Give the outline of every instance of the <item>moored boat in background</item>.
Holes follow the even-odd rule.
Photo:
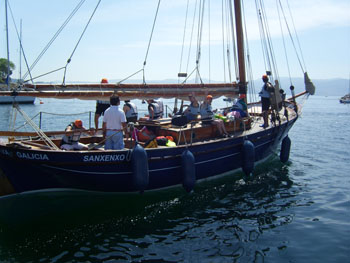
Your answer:
[[[8,97],[3,96],[1,97],[0,98],[0,104],[11,104],[15,102],[15,103],[26,104],[33,104],[35,101],[35,97],[27,96],[18,96],[12,97],[8,96]]]
[[[344,95],[344,96],[340,98],[340,103],[344,103],[345,104],[350,103],[350,94],[346,94],[348,95]]]
[[[341,97],[339,101],[344,104],[350,103],[350,76],[349,79],[349,89],[348,94],[345,95]]]

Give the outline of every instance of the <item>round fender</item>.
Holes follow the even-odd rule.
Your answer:
[[[192,191],[195,185],[196,180],[195,173],[195,160],[193,155],[190,151],[186,149],[182,154],[181,157],[181,165],[183,178],[183,185],[184,189],[188,192]]]
[[[288,135],[282,140],[280,155],[280,158],[281,162],[286,163],[288,161],[291,147],[291,141]]]
[[[149,176],[148,159],[147,154],[144,148],[138,144],[136,144],[132,152],[131,159],[133,184],[136,189],[142,192],[143,191],[147,188],[149,181]]]
[[[242,153],[242,169],[245,174],[248,175],[254,170],[255,158],[255,148],[254,144],[250,141],[249,140],[245,140],[243,144]]]

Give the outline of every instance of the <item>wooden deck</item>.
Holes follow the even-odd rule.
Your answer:
[[[135,123],[135,127],[139,129],[145,126],[153,130],[155,137],[160,136],[171,136],[174,138],[174,142],[178,145],[189,143],[194,143],[204,141],[221,137],[215,124],[206,124],[201,121],[193,121],[181,127],[175,126],[171,123],[171,118],[165,118],[163,119],[150,121],[141,119],[138,123]],[[258,106],[250,107],[251,112],[249,117],[232,121],[224,122],[227,131],[232,137],[242,136],[245,132],[246,134],[255,133],[262,129],[263,120],[258,111],[262,109]],[[10,132],[0,131],[0,136],[14,137],[10,142],[16,147],[20,147],[36,149],[50,150],[51,148],[44,143],[35,132]],[[98,133],[92,136],[86,133],[85,135],[81,137],[80,142],[88,145],[90,149],[99,150],[103,150],[103,138],[101,134],[101,129]],[[44,132],[53,141],[55,145],[59,147],[61,142],[61,137],[64,133],[64,131],[57,131],[53,132]],[[125,148],[133,148],[135,142],[131,140],[129,136],[124,136]],[[288,118],[291,119],[296,117],[296,113],[291,109],[287,108]],[[279,114],[282,123],[288,119],[284,114],[284,107]],[[272,125],[270,120],[270,126],[275,125],[279,125],[278,121]],[[15,136],[22,137],[22,139],[15,138]],[[145,144],[145,142],[141,142],[141,146]],[[23,139],[25,137],[28,139]]]

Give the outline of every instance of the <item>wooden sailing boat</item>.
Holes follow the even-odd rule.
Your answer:
[[[255,164],[265,160],[281,149],[280,157],[284,163],[288,160],[291,142],[287,134],[298,118],[300,109],[296,101],[297,97],[314,93],[314,87],[305,72],[306,91],[294,96],[293,88],[291,99],[282,99],[278,81],[275,82],[270,117],[273,121],[269,127],[260,127],[262,120],[259,102],[249,104],[249,116],[224,123],[231,136],[225,138],[219,137],[215,126],[197,121],[190,123],[175,123],[170,119],[162,119],[157,121],[139,120],[138,127],[148,126],[153,127],[156,136],[173,136],[176,147],[160,146],[156,148],[144,148],[142,144],[125,139],[126,148],[122,150],[102,150],[94,147],[102,141],[102,136],[84,137],[81,142],[93,145],[89,150],[75,151],[64,151],[59,148],[60,140],[51,137],[54,133],[44,132],[37,128],[35,133],[4,132],[0,134],[9,136],[9,140],[0,144],[0,167],[7,180],[9,187],[18,193],[32,193],[38,190],[43,191],[53,189],[87,190],[101,192],[130,193],[165,189],[183,185],[186,191],[192,191],[197,183],[203,180],[220,176],[241,169],[248,175],[253,172]],[[121,100],[153,98],[169,98],[186,99],[192,91],[200,98],[209,93],[216,98],[222,96],[235,99],[241,94],[247,94],[248,83],[246,73],[241,0],[228,1],[229,11],[234,5],[235,21],[231,23],[237,26],[229,29],[235,32],[239,73],[237,82],[222,83],[164,84],[126,84],[121,83],[111,84],[35,84],[25,85],[18,95],[24,96],[89,99],[106,99],[115,94],[119,95]],[[13,136],[27,136],[40,137],[34,140],[16,140]],[[9,96],[8,92],[0,92],[1,96]],[[24,114],[17,104],[16,109]]]

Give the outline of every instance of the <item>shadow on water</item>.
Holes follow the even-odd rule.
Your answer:
[[[198,184],[194,192],[187,194],[181,189],[159,193],[130,196],[94,196],[91,200],[87,196],[79,197],[77,202],[72,202],[71,199],[58,198],[52,208],[57,212],[49,215],[42,214],[40,221],[2,229],[0,241],[0,257],[19,261],[26,260],[57,262],[102,262],[113,259],[124,261],[153,262],[230,262],[243,258],[248,262],[263,262],[264,257],[270,250],[269,246],[262,246],[258,244],[265,231],[270,231],[293,221],[293,215],[288,209],[294,204],[297,193],[293,188],[293,184],[288,175],[288,165],[283,165],[276,159],[257,167],[252,178],[243,178],[242,172]],[[277,249],[283,251],[283,242],[278,242]],[[64,211],[58,209],[63,203]],[[80,204],[90,204],[85,206]]]

